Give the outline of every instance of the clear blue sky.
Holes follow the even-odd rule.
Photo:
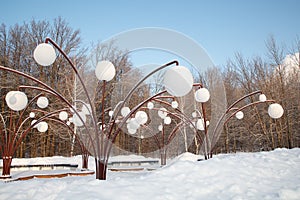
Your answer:
[[[41,20],[52,20],[59,16],[63,17],[69,24],[72,28],[81,30],[81,36],[86,44],[101,40],[105,40],[115,34],[132,29],[147,27],[161,27],[178,31],[190,37],[199,43],[205,49],[216,65],[225,65],[228,58],[232,58],[236,52],[240,52],[246,57],[250,57],[258,55],[264,55],[266,51],[265,42],[269,35],[273,34],[276,40],[287,45],[291,45],[297,35],[300,36],[300,0],[294,0],[195,0],[109,0],[105,1],[99,0],[0,0],[1,4],[0,22],[9,26],[18,23],[28,22],[32,19]]]

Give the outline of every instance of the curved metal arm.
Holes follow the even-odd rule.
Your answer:
[[[155,73],[169,66],[174,64],[179,65],[179,62],[175,60],[173,61],[172,61],[161,66],[157,68],[148,74],[138,82],[136,84],[129,92],[125,98],[124,99],[120,107],[120,108],[117,112],[115,116],[118,116],[120,112],[122,107],[124,106],[127,101],[136,89],[148,78]]]
[[[230,106],[228,108],[226,111],[227,114],[230,110],[232,108],[238,103],[243,100],[251,96],[259,93],[262,94],[262,91],[260,90],[253,92],[246,95],[242,97],[237,100]]]
[[[241,101],[245,99],[246,99],[246,98],[259,93],[262,93],[262,91],[260,90],[253,92],[246,95],[245,95],[237,100],[232,104],[230,105],[219,119],[213,131],[213,134],[214,136],[221,123],[224,119],[224,118],[229,112],[233,110],[237,110],[237,109],[233,107]],[[224,122],[223,124],[225,124]]]
[[[0,112],[0,117],[4,127],[5,135],[7,141],[7,129],[5,121],[2,114]]]
[[[246,105],[240,108],[235,110],[235,112],[234,112],[228,117],[224,123],[224,124],[228,123],[229,120],[238,112],[244,110],[244,109],[249,107],[252,106],[259,104],[271,102],[272,103],[276,102],[273,100],[267,100],[265,101],[257,101]]]
[[[86,87],[77,69],[71,60],[61,48],[58,44],[54,42],[51,38],[47,37],[45,40],[45,44],[46,43],[50,42],[65,58],[68,62],[74,71],[80,82],[82,86],[86,96],[87,96],[88,102],[91,105],[92,109],[92,116],[94,120],[92,120],[94,125],[95,131],[98,131],[97,126],[97,124],[95,120],[96,119],[96,115],[95,110],[93,106],[92,102]]]
[[[68,106],[72,108],[72,106],[68,100],[55,90],[46,84],[36,78],[33,77],[29,75],[19,71],[6,67],[0,65],[0,69],[8,71],[24,77],[29,79],[36,83],[40,84],[41,85],[51,92],[53,94],[57,96],[61,100],[65,102]],[[23,85],[22,87],[24,87]],[[35,88],[34,86],[33,88]]]
[[[72,109],[73,112],[78,116],[80,120],[83,124],[89,133],[89,129],[87,129],[87,127],[84,121],[76,109],[75,110],[71,103],[60,95],[58,95],[52,91],[50,90],[45,89],[40,87],[32,86],[28,86],[22,85],[18,87],[21,88],[25,88],[37,90],[53,95],[61,100],[67,104],[70,109]],[[80,101],[81,103],[85,103],[82,101],[78,100],[76,101]]]

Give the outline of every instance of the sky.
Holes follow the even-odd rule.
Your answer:
[[[89,45],[93,42],[104,41],[123,32],[148,27],[156,27],[175,31],[185,35],[196,42],[201,46],[216,65],[221,66],[226,64],[227,60],[233,58],[234,54],[238,52],[248,58],[265,55],[266,51],[265,42],[272,34],[279,44],[286,44],[286,46],[290,46],[300,34],[299,11],[300,1],[296,0],[205,0],[111,0],[107,1],[101,0],[5,0],[0,0],[1,7],[0,22],[8,26],[12,26],[18,23],[28,22],[33,19],[38,20],[52,20],[60,16],[67,21],[73,29],[80,29],[84,44]],[[154,63],[161,62],[165,59],[156,52],[149,51],[146,57],[138,54],[133,57],[133,63],[137,62],[139,65],[153,61]]]

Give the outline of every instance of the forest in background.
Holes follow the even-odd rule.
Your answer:
[[[255,151],[270,150],[280,147],[292,148],[300,146],[300,59],[299,55],[300,49],[300,40],[297,36],[294,43],[289,46],[279,45],[274,37],[270,36],[266,41],[266,55],[249,58],[243,57],[242,53],[238,53],[220,68],[225,86],[227,98],[227,104],[231,105],[234,101],[247,94],[257,90],[262,90],[267,97],[274,100],[282,105],[284,109],[284,114],[282,118],[274,120],[268,116],[266,105],[260,105],[246,109],[244,118],[240,121],[234,118],[226,124],[215,148],[213,153],[226,153],[240,151]],[[31,56],[37,44],[44,42],[46,37],[52,38],[71,58],[83,76],[87,76],[90,72],[91,65],[95,65],[99,60],[109,60],[117,67],[117,73],[114,79],[107,84],[105,107],[109,107],[110,99],[115,88],[122,76],[132,68],[129,55],[125,52],[121,52],[113,43],[107,44],[97,43],[93,44],[88,48],[83,46],[80,30],[72,29],[65,20],[60,17],[52,21],[32,21],[8,27],[4,24],[0,24],[0,65],[21,71],[38,78],[60,92],[71,102],[82,95],[82,90],[79,86],[75,88],[76,80],[75,76],[65,59],[60,54],[51,67],[43,67],[38,65]],[[41,133],[34,129],[27,134],[16,153],[15,157],[38,157],[60,155],[67,156],[81,154],[80,144],[68,129],[54,122],[49,122],[49,128],[47,132]],[[33,84],[32,82],[5,71],[0,71],[0,112],[7,126],[12,121],[18,121],[19,113],[10,111],[5,102],[5,96],[9,90],[18,90],[19,85]],[[123,132],[116,140],[117,146],[128,151],[137,153],[150,152],[153,147],[153,141],[149,140],[141,141]],[[93,91],[93,100],[99,114],[101,106],[101,84],[99,81],[97,89]],[[142,97],[148,97],[150,88],[142,88],[131,99],[130,103],[134,105]],[[50,105],[47,110],[54,110],[64,105],[58,100],[49,96]],[[37,95],[39,91],[25,90],[29,99]],[[198,153],[196,142],[189,147],[188,151]],[[245,104],[256,101],[254,96],[241,102]],[[2,136],[4,133],[4,127],[1,121],[0,126]],[[199,77],[194,78],[205,82],[205,78]],[[288,55],[290,63],[284,62]],[[0,136],[0,144],[3,145],[3,141]],[[172,149],[172,154],[176,154],[176,150]],[[140,77],[137,73],[135,78]],[[34,104],[32,109],[37,108]]]

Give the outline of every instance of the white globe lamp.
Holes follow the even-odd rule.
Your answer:
[[[35,117],[35,113],[34,112],[30,112],[29,116],[30,118],[34,118]]]
[[[109,81],[113,79],[115,75],[116,71],[114,65],[109,61],[100,61],[102,62],[98,62],[97,67],[96,65],[95,73],[98,80],[105,81]]]
[[[42,109],[46,108],[49,104],[49,102],[47,98],[48,97],[42,96],[38,98],[37,103],[38,107]]]
[[[168,113],[166,111],[168,110],[164,108],[160,108],[158,111],[158,116],[163,119],[165,119]]]
[[[259,101],[264,102],[267,100],[266,95],[264,94],[260,94],[259,97]]]
[[[24,92],[16,91],[12,91],[8,92],[5,98],[7,104],[9,108],[15,111],[19,111],[24,109],[27,105],[28,101],[28,99],[25,93]]]
[[[198,119],[196,125],[197,129],[202,131],[206,130],[204,128],[204,121],[201,117],[201,119]]]
[[[149,110],[153,109],[154,108],[154,104],[152,102],[148,102],[147,107]]]
[[[167,116],[167,117],[164,118],[164,124],[168,124],[167,125],[171,124],[171,118]]]
[[[177,107],[178,109],[178,102],[176,101],[172,101],[171,104],[172,108],[176,109]]]
[[[159,131],[162,131],[163,129],[163,125],[159,125],[158,128]]]
[[[37,63],[43,66],[48,66],[54,63],[54,62],[56,58],[56,54],[54,49],[53,46],[47,43],[40,43],[35,49],[33,55],[34,58]]]
[[[284,111],[281,105],[277,103],[272,103],[274,104],[269,105],[268,109],[268,113],[271,118],[276,119],[277,119],[283,116]]]
[[[180,66],[176,66],[167,70],[164,76],[164,78],[163,83],[168,93],[172,95],[177,97],[181,97],[184,96],[190,92],[193,86],[194,80],[193,82],[193,77],[190,71],[186,67]]]
[[[205,88],[202,88],[198,89],[195,93],[195,100],[198,102],[204,103],[208,101],[210,97],[210,95],[209,91]]]
[[[38,131],[42,133],[47,131],[48,129],[48,124],[45,122],[39,122],[37,125],[37,127]]]
[[[146,112],[142,111],[138,111],[135,115],[135,120],[136,118],[137,123],[141,125],[141,124],[145,124],[148,120],[148,117]]]
[[[238,111],[235,115],[236,118],[239,119],[243,119],[244,115],[245,114],[241,111]]]
[[[68,118],[68,113],[65,111],[61,111],[59,114],[59,119],[63,121],[67,120]]]
[[[85,104],[82,106],[82,110],[81,111],[86,115],[90,115],[91,113],[91,111],[92,109],[90,104]]]
[[[131,119],[127,125],[127,128],[130,129],[137,130],[138,129],[140,125],[137,121],[136,118],[131,118]]]
[[[78,116],[77,114],[74,114],[72,118],[73,118],[73,121],[74,125],[78,127],[83,126],[86,121],[86,115],[82,112],[78,112]]]
[[[130,108],[128,107],[123,107],[121,110],[121,114],[124,118],[125,117],[130,113]]]
[[[114,113],[114,111],[110,110],[108,114],[111,118],[112,117]]]

